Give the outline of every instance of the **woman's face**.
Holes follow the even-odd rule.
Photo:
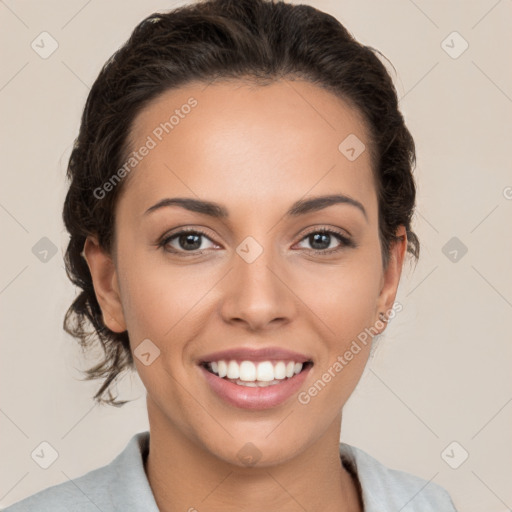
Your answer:
[[[352,359],[345,355],[361,333],[379,323],[379,313],[392,309],[401,270],[405,241],[395,244],[388,269],[383,269],[378,230],[378,207],[365,126],[356,112],[332,94],[309,83],[282,81],[263,87],[251,87],[241,82],[191,85],[165,93],[142,111],[135,121],[130,148],[137,152],[116,208],[114,263],[89,239],[86,252],[106,324],[114,331],[128,330],[137,370],[147,390],[150,426],[180,437],[218,458],[241,465],[246,450],[263,465],[286,461],[339,427],[342,408],[356,386],[369,355],[371,337],[352,351]],[[213,361],[217,371],[232,359],[240,364],[227,366],[231,376],[241,367],[243,382],[274,377],[280,383],[264,387],[239,385],[211,373],[201,363]],[[297,364],[307,361],[303,371],[290,378],[281,378]],[[165,200],[186,197],[197,206],[188,208]],[[342,200],[309,203],[313,198],[338,195]],[[175,236],[185,228],[193,233]],[[218,206],[199,206],[204,201]]]

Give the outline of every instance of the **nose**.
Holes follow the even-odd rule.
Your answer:
[[[295,296],[287,283],[290,274],[284,270],[286,268],[270,250],[265,249],[254,261],[241,257],[238,253],[234,255],[234,262],[225,286],[221,310],[221,314],[225,322],[233,324],[242,324],[251,331],[270,329],[289,323],[294,317],[296,309],[296,303]]]

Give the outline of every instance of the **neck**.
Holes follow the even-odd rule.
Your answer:
[[[262,510],[279,510],[285,512],[321,511],[326,512],[362,512],[363,508],[358,490],[358,483],[343,466],[339,456],[338,446],[341,426],[341,413],[336,419],[326,433],[303,451],[282,464],[264,467],[242,467],[218,458],[168,422],[168,418],[162,418],[156,407],[152,407],[148,397],[148,409],[150,424],[149,454],[145,466],[146,474],[160,512],[197,511],[222,512],[240,510],[242,505],[245,512],[258,512]]]

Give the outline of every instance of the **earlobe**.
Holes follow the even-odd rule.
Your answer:
[[[377,313],[378,317],[381,322],[383,317],[387,317],[388,313],[393,307],[400,279],[407,246],[407,234],[404,226],[399,226],[395,234],[396,238],[390,249],[389,261],[387,267],[384,271],[382,282],[382,286],[377,303]]]
[[[102,311],[103,321],[106,327],[115,332],[122,332],[126,331],[126,327],[119,289],[117,285],[117,273],[114,262],[111,257],[99,244],[95,237],[88,236],[86,240],[82,254],[88,265],[91,274],[96,297]]]

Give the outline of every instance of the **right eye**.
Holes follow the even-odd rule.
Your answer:
[[[186,229],[175,233],[162,239],[158,245],[166,251],[184,256],[192,255],[191,256],[202,254],[204,250],[209,248],[203,246],[203,239],[206,239],[215,245],[206,234],[206,233],[198,229]]]

